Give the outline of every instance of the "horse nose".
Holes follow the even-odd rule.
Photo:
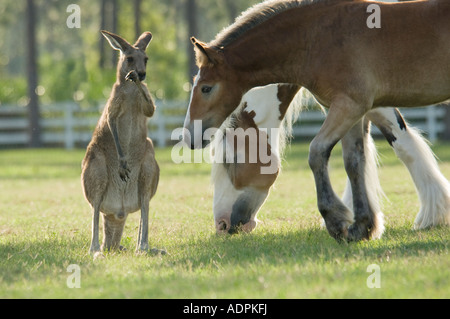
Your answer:
[[[236,202],[233,206],[233,208],[230,221],[231,221],[229,232],[230,234],[234,234],[239,232],[243,230],[243,226],[250,222],[252,214],[252,204],[251,206],[247,199],[241,199]]]
[[[238,224],[234,225],[231,226],[228,232],[231,235],[236,234],[240,232],[249,233],[253,231],[256,227],[257,225],[257,221],[255,220],[250,220],[246,223],[240,222]]]
[[[146,77],[146,72],[140,72],[139,74],[138,72],[139,79],[140,81],[144,81]]]

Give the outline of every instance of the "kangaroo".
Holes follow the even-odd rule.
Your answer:
[[[156,192],[159,180],[159,167],[155,159],[155,154],[152,141],[147,136],[147,119],[153,116],[155,109],[155,105],[144,81],[146,77],[146,66],[148,58],[145,52],[152,38],[152,33],[144,32],[133,46],[121,37],[106,31],[100,31],[114,49],[120,51],[120,56],[117,68],[117,79],[113,87],[111,95],[100,118],[82,163],[81,181],[85,197],[93,209],[92,236],[90,251],[94,258],[103,257],[101,250],[123,249],[120,243],[127,215],[141,209],[141,214],[137,247],[135,252],[148,251],[148,226],[149,202]],[[104,235],[102,248],[99,244],[99,220],[100,212],[102,213]]]

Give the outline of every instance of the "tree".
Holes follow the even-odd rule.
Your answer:
[[[134,15],[135,21],[134,25],[135,35],[135,39],[138,39],[141,34],[141,27],[140,23],[141,17],[141,6],[142,0],[134,0]]]
[[[238,11],[237,5],[236,1],[232,0],[224,0],[224,3],[227,9],[230,22],[231,24],[237,16],[239,12]]]
[[[99,61],[99,65],[101,69],[105,68],[105,39],[99,32],[99,35],[98,35],[100,39],[99,44],[99,54],[100,56]],[[101,0],[100,11],[100,30],[105,30],[106,28],[106,14],[107,16],[106,10],[106,6],[107,0]]]
[[[106,30],[116,34],[118,33],[118,18],[119,4],[117,0],[101,0],[100,7],[100,30]],[[117,62],[117,53],[108,49],[108,51],[105,50],[106,43],[104,37],[99,33],[99,37],[100,41],[99,46],[99,52],[100,56],[99,63],[100,68],[104,69],[108,65],[106,61],[107,52],[110,54],[111,61],[110,66],[115,66]]]
[[[188,31],[189,37],[194,36],[198,36],[197,15],[197,10],[198,12],[196,0],[187,0],[186,5],[186,16],[188,27]],[[197,74],[198,70],[195,60],[195,53],[189,40],[187,51],[188,49],[188,59],[189,63],[188,72],[189,79],[191,79]]]
[[[27,48],[26,52],[27,56],[27,72],[28,92],[29,104],[28,102],[29,136],[29,143],[30,147],[41,147],[41,142],[40,115],[38,96],[36,92],[36,89],[38,85],[38,75],[36,57],[37,57],[36,42],[36,17],[35,13],[34,0],[27,0],[26,13],[26,44]]]
[[[111,0],[111,16],[112,20],[111,25],[111,32],[117,34],[118,34],[118,18],[119,4],[117,0]],[[119,53],[115,50],[109,50],[112,54],[111,59],[111,64],[114,68],[116,66]]]

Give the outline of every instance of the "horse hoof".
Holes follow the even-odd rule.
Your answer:
[[[358,227],[358,226],[354,224],[350,226],[348,230],[348,234],[347,241],[350,242],[358,242],[362,240],[368,240],[370,239],[369,232],[366,228],[362,227]]]
[[[150,254],[157,256],[158,255],[166,255],[167,253],[168,252],[164,249],[160,249],[154,248],[150,250]]]
[[[346,223],[340,223],[337,225],[332,225],[326,224],[326,226],[327,230],[331,237],[333,237],[338,243],[342,243],[347,241],[348,236],[349,236],[347,227],[348,227]]]
[[[104,259],[106,258],[103,254],[102,252],[95,252],[93,256],[93,260]]]

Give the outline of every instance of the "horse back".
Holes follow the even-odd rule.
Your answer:
[[[332,26],[327,36],[323,37],[321,42],[326,44],[315,47],[321,56],[318,74],[321,80],[325,79],[325,88],[330,92],[340,92],[354,88],[354,95],[365,90],[365,96],[371,96],[375,106],[418,106],[436,103],[450,98],[450,0],[431,0],[399,3],[389,3],[366,1],[344,2],[329,14],[330,21],[323,23],[322,34],[326,26]],[[380,25],[375,26],[368,24],[371,14],[367,7],[372,4],[379,6]]]
[[[384,58],[378,60],[376,67],[383,78],[378,80],[384,83],[385,94],[399,106],[409,106],[431,104],[450,98],[450,0],[432,0],[420,2],[405,3],[389,5],[382,11],[380,37],[375,43],[380,44],[379,48],[374,51]]]

